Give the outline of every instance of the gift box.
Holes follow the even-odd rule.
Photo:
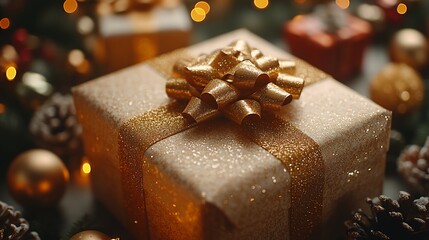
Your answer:
[[[96,8],[98,27],[98,35],[97,57],[104,68],[105,72],[111,72],[143,61],[173,50],[187,46],[190,42],[191,22],[186,7],[178,0],[160,0],[153,3],[150,8],[141,8],[131,5],[126,11],[117,13],[112,5],[116,1],[103,1],[99,2]],[[146,6],[143,1],[140,5]]]
[[[381,194],[390,128],[391,113],[339,83],[323,72],[275,47],[266,41],[245,30],[237,30],[102,77],[75,87],[73,91],[78,117],[82,125],[86,153],[92,167],[91,180],[95,196],[113,212],[137,239],[332,239],[342,232],[343,221],[348,218],[351,210],[364,206],[366,197]],[[258,98],[262,106],[277,109],[271,113],[263,112],[261,119],[239,124],[220,116],[196,123],[181,116],[184,104],[167,97],[166,84],[169,97],[181,90],[170,81],[176,78],[182,59],[200,59],[215,50],[211,62],[223,69],[231,59],[244,58],[243,62],[254,61],[263,69],[261,59],[281,59],[282,69],[291,75],[269,71],[268,75],[277,77],[276,86],[281,84],[281,77],[289,76],[293,84],[305,82],[300,98],[281,108],[273,107],[274,102],[265,105],[263,98]],[[250,60],[239,50],[241,44],[215,51],[239,39],[248,41],[256,60]],[[232,83],[244,83],[238,74],[243,68],[236,68]],[[290,94],[299,97],[299,89],[291,87]],[[199,76],[209,68],[197,66]],[[192,115],[187,106],[184,111]]]
[[[327,19],[319,14],[314,13],[305,15],[300,15],[285,23],[283,31],[284,38],[288,45],[292,54],[305,60],[311,64],[330,74],[338,80],[345,80],[361,71],[363,57],[366,49],[370,44],[372,32],[371,25],[365,21],[355,17],[343,11],[340,17],[334,15]],[[338,23],[331,23],[334,21],[338,21]]]

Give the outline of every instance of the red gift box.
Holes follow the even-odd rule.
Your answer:
[[[300,15],[284,24],[284,37],[289,46],[291,53],[305,60],[311,64],[334,76],[335,79],[343,80],[361,71],[362,65],[363,55],[371,40],[372,30],[370,24],[365,21],[349,15],[345,16],[345,24],[342,26],[330,31],[326,23],[318,16],[314,14]]]

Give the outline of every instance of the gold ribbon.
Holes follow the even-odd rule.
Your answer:
[[[288,60],[279,60],[275,57],[265,56],[260,50],[250,47],[244,40],[238,40],[226,47],[215,51],[207,55],[202,55],[194,59],[182,59],[175,64],[173,70],[173,76],[167,80],[166,91],[168,96],[175,99],[189,101],[182,113],[184,117],[198,123],[214,118],[222,113],[230,119],[239,124],[261,118],[262,109],[274,111],[291,102],[293,98],[298,99],[304,86],[304,79],[290,75],[295,73],[296,65],[294,61]]]
[[[250,139],[280,160],[291,175],[291,186],[290,235],[292,239],[317,239],[320,235],[322,212],[324,177],[324,171],[322,155],[319,146],[315,141],[291,124],[271,114],[269,114],[260,121],[242,123],[243,132],[248,135]],[[144,113],[129,120],[121,126],[119,133],[120,165],[123,194],[127,199],[125,210],[129,226],[139,239],[144,239],[149,237],[150,224],[147,219],[143,183],[143,173],[142,166],[147,160],[144,152],[155,143],[185,130],[195,125],[195,122],[187,121],[179,114],[185,107],[176,101],[168,105]],[[175,73],[173,73],[172,64],[186,55],[186,51],[181,50],[150,60],[149,65],[167,78],[172,77],[178,79],[177,69],[184,66],[183,63],[175,65]],[[296,59],[296,74],[300,77],[306,79],[307,84],[316,82],[326,78],[326,74],[301,60]],[[177,99],[192,99],[193,94],[190,87],[178,82],[183,80],[168,81],[170,95],[175,94]],[[205,120],[212,118],[215,114],[199,115],[198,119]],[[221,106],[228,106],[232,104],[224,104],[221,96],[219,101]],[[141,222],[146,222],[146,227],[142,228]],[[242,83],[241,86],[252,86],[247,83]],[[299,95],[303,87],[294,93]],[[196,89],[203,89],[202,85]],[[216,81],[221,86],[225,85]],[[211,109],[211,104],[206,104]],[[255,79],[253,86],[257,83]]]
[[[319,145],[311,138],[290,123],[272,115],[269,115],[260,121],[251,123],[244,126],[243,132],[253,141],[281,161],[290,174],[291,178],[291,197],[290,220],[290,239],[320,239],[322,219],[324,179],[324,165],[321,151]]]
[[[142,165],[146,160],[144,154],[148,148],[156,142],[185,130],[193,126],[180,115],[180,111],[183,110],[183,106],[179,104],[171,104],[153,110],[131,119],[121,126],[119,132],[119,145],[121,180],[123,194],[127,199],[125,203],[125,210],[128,222],[127,226],[131,229],[134,234],[138,234],[136,239],[145,239],[149,238],[149,229],[147,218],[144,193],[143,188],[143,170]],[[145,222],[145,225],[140,224]]]

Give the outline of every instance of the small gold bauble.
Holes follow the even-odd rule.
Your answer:
[[[92,230],[88,230],[77,233],[68,240],[111,240],[111,238],[104,234],[98,231]]]
[[[392,61],[400,63],[405,63],[417,70],[421,70],[424,66],[425,67],[428,61],[428,44],[426,39],[423,34],[416,30],[412,29],[402,29],[395,34],[391,42],[390,47],[390,54]]]
[[[385,108],[392,111],[397,114],[405,114],[411,112],[420,106],[424,98],[424,84],[418,73],[412,68],[405,64],[390,64],[385,67],[375,76],[370,85],[370,94],[373,101]]]
[[[7,177],[7,181],[9,192],[16,201],[22,205],[28,207],[48,207],[57,203],[63,195],[67,186],[69,178],[69,173],[66,167],[60,159],[56,155],[49,151],[40,149],[35,149],[23,153],[13,160],[8,170]]]

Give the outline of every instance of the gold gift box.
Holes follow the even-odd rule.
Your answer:
[[[145,10],[138,10],[131,8],[130,11],[117,13],[113,11],[112,1],[100,1],[97,6],[97,18],[99,33],[98,43],[96,51],[98,60],[103,65],[105,72],[110,72],[118,70],[157,56],[163,53],[169,52],[175,49],[185,47],[189,45],[191,36],[191,21],[187,9],[181,1],[175,0],[163,0],[155,2],[152,8]]]
[[[316,183],[323,187],[320,196],[310,194],[294,202],[291,190],[297,182],[292,179],[300,177],[301,169],[291,172],[289,168],[262,147],[250,140],[240,126],[222,118],[202,123],[168,137],[151,145],[145,150],[141,146],[139,137],[123,140],[123,129],[141,115],[171,103],[165,92],[166,75],[159,67],[172,66],[176,60],[185,55],[197,56],[220,48],[238,39],[243,39],[266,54],[282,59],[289,59],[293,57],[262,39],[245,30],[237,30],[132,67],[107,75],[74,88],[73,92],[78,116],[83,128],[85,150],[92,166],[91,179],[95,196],[113,212],[137,239],[296,239],[299,233],[310,227],[313,231],[308,238],[333,239],[342,233],[343,222],[353,209],[364,207],[366,197],[380,194],[384,178],[385,160],[390,130],[390,112],[359,95],[322,72],[297,59],[297,74],[307,81],[321,80],[305,87],[300,99],[282,108],[277,114],[280,120],[288,123],[316,143],[320,150],[322,167],[312,171],[323,172],[323,182]],[[298,209],[314,209],[319,208],[320,216],[313,216],[318,222],[313,219],[303,219],[301,226],[295,226],[296,219],[290,216]],[[127,130],[133,136],[140,136],[146,129],[135,125]],[[130,152],[139,158],[135,165],[126,165]],[[275,135],[273,145],[285,141]],[[309,206],[303,205],[319,198],[320,202]],[[305,222],[318,223],[313,226],[306,226]],[[293,150],[302,146],[288,146]],[[125,140],[128,148],[122,148]],[[158,119],[161,123],[167,117]],[[293,159],[298,162],[306,159]]]

